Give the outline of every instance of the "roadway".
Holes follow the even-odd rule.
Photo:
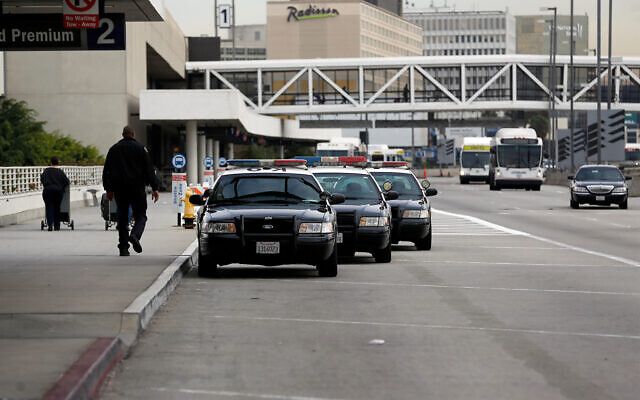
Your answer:
[[[156,316],[128,359],[119,365],[103,393],[103,399],[190,398],[309,399],[636,399],[640,389],[640,289],[640,199],[630,199],[629,210],[597,208],[570,210],[566,188],[544,186],[541,192],[512,191],[490,192],[485,185],[460,186],[454,179],[432,179],[440,194],[433,200],[434,240],[431,252],[416,252],[412,246],[396,246],[391,264],[376,264],[364,253],[340,266],[338,278],[317,278],[313,268],[299,266],[260,268],[238,266],[223,269],[218,279],[202,279],[192,270]]]

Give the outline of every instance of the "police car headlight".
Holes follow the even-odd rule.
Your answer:
[[[329,233],[334,232],[334,225],[330,222],[324,222],[322,223],[301,223],[299,229],[299,234],[310,233]]]
[[[234,223],[221,223],[209,222],[206,227],[206,232],[211,233],[217,234],[224,233],[236,233],[236,227]]]
[[[460,175],[463,176],[465,175],[465,170],[463,169],[460,170]]]
[[[389,225],[389,221],[387,217],[361,217],[359,224],[360,227],[374,227],[385,226]]]
[[[426,210],[405,210],[403,213],[402,218],[413,219],[423,219],[428,218],[429,215],[428,210],[424,209]]]
[[[615,188],[614,188],[612,193],[625,193],[627,192],[627,188],[625,187],[617,187]]]
[[[583,193],[587,193],[588,191],[586,187],[578,186],[574,186],[573,189],[574,192]]]

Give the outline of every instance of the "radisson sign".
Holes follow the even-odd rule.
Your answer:
[[[289,13],[287,17],[287,22],[290,22],[292,19],[296,21],[302,20],[324,18],[334,17],[340,14],[337,9],[327,8],[319,8],[315,5],[309,5],[308,8],[299,11],[296,7],[290,6],[287,7]]]

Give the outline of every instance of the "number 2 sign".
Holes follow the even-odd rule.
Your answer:
[[[89,50],[125,50],[126,46],[125,18],[123,14],[106,14],[100,18],[98,29],[91,29],[87,30],[87,46]]]

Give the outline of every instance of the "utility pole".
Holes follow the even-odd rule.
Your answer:
[[[612,52],[611,48],[612,46],[612,0],[609,0],[609,10],[608,43],[608,86],[607,109],[611,111],[612,84],[612,68],[611,63]]]
[[[574,79],[574,54],[575,50],[574,27],[574,0],[570,0],[570,24],[571,28],[570,47],[570,113],[570,150],[571,172],[572,174],[575,170],[574,149],[574,127],[575,123],[574,116],[574,88],[575,84]]]
[[[231,21],[232,25],[231,30],[232,28],[232,59],[235,60],[236,56],[236,44],[235,39],[236,41],[235,28],[235,0],[232,0],[231,17]]]
[[[558,163],[559,159],[558,154],[558,143],[556,105],[555,98],[557,83],[556,65],[557,45],[557,8],[555,7],[553,8],[554,14],[553,25],[553,65],[552,69],[553,73],[553,96],[552,100],[553,126],[554,152],[554,168],[558,170]]]
[[[216,0],[214,0],[214,37],[217,37],[218,35],[218,1]]]
[[[597,104],[597,163],[600,164],[601,162],[601,134],[602,130],[601,123],[601,82],[600,78],[601,72],[601,0],[597,0],[597,67],[596,71],[597,75],[597,84],[596,88]]]

